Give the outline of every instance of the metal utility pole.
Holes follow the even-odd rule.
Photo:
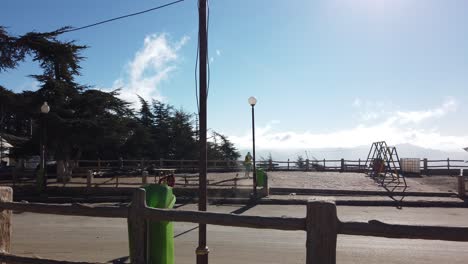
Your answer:
[[[198,207],[199,211],[206,211],[207,207],[207,19],[206,15],[207,5],[207,0],[199,0],[198,6],[199,16],[199,60],[200,64],[199,71],[199,95],[200,101],[199,108],[199,147],[200,151],[199,166],[199,198]],[[208,255],[209,251],[207,245],[206,224],[199,224],[199,242],[198,247],[196,250],[197,264],[208,264]]]

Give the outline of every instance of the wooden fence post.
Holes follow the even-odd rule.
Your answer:
[[[144,170],[142,172],[142,184],[147,184],[148,180],[147,182],[148,172],[149,171]]]
[[[326,161],[327,160],[323,159],[323,165],[325,171],[326,169]]]
[[[451,159],[447,158],[447,165],[448,175],[450,176],[451,175],[450,170],[450,160]]]
[[[336,255],[337,237],[338,221],[336,207],[334,201],[324,200],[309,200],[307,206],[306,229],[307,234],[306,245],[306,264],[336,264]]]
[[[289,172],[290,168],[290,160],[288,157],[287,165],[287,169]]]
[[[309,169],[309,159],[306,159],[306,171],[310,170]]]
[[[1,210],[0,213],[0,252],[9,253],[11,248],[11,217],[12,213],[11,210]],[[11,187],[0,187],[0,202],[13,202],[13,191]]]
[[[119,160],[119,165],[120,169],[123,169],[124,165],[124,161],[122,157],[120,157]]]
[[[361,172],[361,160],[359,157],[358,162],[358,172]]]
[[[458,177],[458,193],[460,198],[464,199],[465,197],[466,190],[465,189],[465,179],[463,173],[463,169],[460,169],[460,175]]]
[[[132,264],[146,264],[146,245],[147,247],[146,239],[146,221],[143,217],[143,211],[146,207],[146,193],[144,189],[139,188],[134,191],[131,204],[130,205],[128,218],[129,224],[129,231],[130,237],[129,241],[130,249],[130,260]]]
[[[269,174],[265,173],[265,177],[264,181],[265,181],[263,188],[264,194],[264,196],[269,196],[269,190],[268,175]]]
[[[345,170],[345,162],[343,158],[341,160],[340,168],[340,172],[344,172]]]
[[[12,171],[12,184],[14,188],[16,185],[18,171],[18,167],[17,169],[16,165]]]
[[[87,179],[87,188],[91,188],[93,183],[93,179],[94,177],[93,172],[92,170],[88,170]]]
[[[429,175],[428,166],[428,160],[429,159],[425,158],[423,160],[423,170],[425,175],[427,176]]]

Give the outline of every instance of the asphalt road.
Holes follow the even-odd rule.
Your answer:
[[[13,215],[13,253],[31,256],[37,256],[57,259],[107,262],[128,256],[126,220],[84,217],[76,217],[23,213]],[[236,264],[241,263],[305,263],[305,231],[282,231],[224,227],[220,226],[208,226],[208,245],[210,249],[210,263]],[[428,263],[468,263],[468,243],[436,241],[391,239],[371,237],[340,235],[338,239],[337,256],[337,263]],[[346,221],[355,220],[364,221],[376,219],[390,223],[433,225],[468,226],[468,210],[451,208],[407,208],[399,209],[388,207],[338,207],[339,219]],[[195,251],[198,235],[197,224],[185,223],[175,223],[176,263],[195,263]],[[236,212],[248,215],[279,216],[283,215],[301,217],[305,216],[305,206],[284,206],[264,205],[247,208],[240,206],[228,205],[230,206],[210,206],[209,211],[226,212]],[[184,205],[178,209],[196,209],[196,205]]]

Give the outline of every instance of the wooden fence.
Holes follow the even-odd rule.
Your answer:
[[[331,201],[321,200],[310,200],[306,207],[306,218],[284,217],[271,217],[236,215],[231,214],[207,212],[149,208],[146,204],[145,191],[141,189],[136,189],[130,207],[70,205],[63,205],[32,203],[22,203],[12,202],[12,189],[7,187],[0,187],[0,209],[2,209],[0,216],[0,262],[17,263],[41,263],[68,264],[77,262],[62,261],[20,256],[10,254],[11,210],[46,214],[122,218],[127,218],[131,225],[130,232],[132,241],[131,254],[131,263],[146,263],[145,247],[146,221],[166,221],[200,223],[206,224],[237,227],[285,230],[301,230],[306,232],[306,263],[336,264],[336,251],[338,234],[395,238],[460,241],[468,242],[468,227],[423,226],[387,224],[376,220],[372,220],[368,222],[343,222],[338,219],[335,203]]]
[[[73,171],[73,176],[78,176],[87,177],[89,170],[106,175],[114,175],[141,176],[143,171],[147,171],[151,174],[151,168],[166,169],[174,169],[181,173],[189,172],[194,173],[198,172],[198,160],[172,160],[168,159],[150,160],[124,160],[81,160],[75,161],[76,168]],[[264,160],[255,162],[258,168],[262,168],[268,171],[325,171],[348,172],[364,172],[370,164],[366,164],[366,159],[349,160],[347,159],[331,159],[311,160],[307,159],[300,162],[288,159],[289,160]],[[461,169],[465,169],[463,173],[468,177],[468,164],[463,160],[446,159],[430,160],[425,158],[420,160],[419,170],[421,174],[428,175],[459,175]],[[218,172],[239,171],[243,170],[243,161],[239,160],[208,160],[208,172]],[[17,169],[12,171],[12,179],[16,181],[33,178],[36,171],[32,169],[21,170]],[[49,175],[53,176],[55,172],[49,171]]]
[[[307,171],[311,170],[328,171],[355,172],[366,170],[366,159],[349,160],[347,159],[331,159],[311,160],[307,159],[300,162],[288,159],[289,160],[264,160],[256,162],[257,167],[272,171],[283,171],[296,170]],[[154,168],[163,168],[176,169],[181,172],[188,171],[196,172],[198,169],[198,160],[171,160],[167,159],[151,160],[80,160],[76,162],[78,170],[85,170],[89,169],[102,171],[116,169],[125,169],[123,170]],[[467,168],[465,173],[468,176],[468,164],[463,160],[446,159],[432,160],[425,158],[420,160],[420,171],[425,174],[432,174],[437,175],[441,174],[450,175],[458,175],[460,169]],[[243,169],[243,161],[239,160],[208,160],[208,169],[211,171],[226,171],[239,170]]]
[[[159,168],[176,169],[180,171],[192,171],[194,172],[198,170],[198,160],[174,160],[168,159],[148,160],[142,159],[140,160],[78,160],[76,164],[78,168],[87,169],[105,170],[116,169],[127,169],[150,168]],[[237,170],[241,168],[243,163],[242,161],[234,160],[208,160],[207,163],[208,168],[212,170]]]

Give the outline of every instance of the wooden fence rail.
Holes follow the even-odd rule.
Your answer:
[[[65,204],[56,204],[34,203],[10,202],[0,202],[0,208],[4,210],[13,210],[18,211],[45,214],[56,214],[60,215],[81,216],[99,217],[114,218],[126,218],[128,215],[128,207],[106,206],[93,206],[78,204],[67,205]]]
[[[305,230],[305,218],[279,217],[272,217],[250,216],[209,212],[191,211],[179,211],[164,209],[148,208],[146,207],[143,211],[142,215],[147,219],[159,221],[189,222],[216,225],[238,227],[264,229],[289,230]]]
[[[366,159],[333,159],[311,160],[307,159],[300,163],[289,159],[287,160],[267,160],[257,161],[257,166],[271,171],[278,170],[309,170],[313,169],[320,170],[333,170],[345,172],[350,171],[363,170],[370,164],[366,164]],[[75,163],[82,169],[118,169],[145,168],[149,166],[153,167],[178,169],[182,171],[187,170],[196,171],[198,167],[198,160],[178,160],[160,159],[158,160],[80,160]],[[446,170],[468,168],[468,164],[463,160],[456,160],[447,158],[434,160],[420,159],[420,168],[422,172],[436,169],[448,169]],[[243,160],[208,160],[208,169],[214,170],[218,169],[239,170],[243,168]]]
[[[145,248],[146,220],[167,221],[200,223],[215,225],[254,228],[261,228],[283,230],[305,230],[307,235],[306,244],[306,264],[316,263],[331,264],[336,264],[336,243],[338,234],[382,237],[393,238],[420,239],[455,241],[468,241],[468,227],[421,226],[413,225],[400,225],[388,224],[375,220],[367,222],[342,222],[337,218],[335,202],[324,200],[310,200],[306,207],[307,213],[305,218],[283,217],[272,217],[250,216],[208,212],[148,208],[146,204],[145,189],[136,189],[130,207],[67,205],[61,205],[34,203],[22,203],[12,202],[7,193],[13,192],[7,187],[0,187],[0,198],[2,193],[6,193],[5,198],[0,203],[0,210],[3,214],[8,213],[12,210],[49,214],[128,218],[131,227],[130,231],[132,263],[146,263]],[[17,256],[8,254],[10,247],[9,238],[0,240],[0,248],[4,249],[0,256],[0,261],[7,261],[11,263],[29,263],[64,264],[81,263],[50,260],[43,260],[35,258]],[[4,225],[5,222],[10,223],[10,216],[4,215],[1,219],[0,232],[3,234],[11,232],[10,225]]]
[[[143,175],[150,176],[156,174],[158,169],[173,169],[180,173],[185,173],[190,172],[195,174],[198,170],[198,160],[171,160],[167,159],[151,160],[145,160],[81,160],[75,161],[76,166],[73,171],[73,177],[89,177],[87,185],[92,185],[93,180],[93,176],[111,177],[116,181],[113,183],[107,183],[119,186],[121,176],[133,176],[142,177],[142,182],[144,182]],[[301,163],[289,160],[276,160],[256,161],[257,167],[269,171],[324,171],[347,172],[365,172],[370,166],[367,164],[366,159],[348,160],[349,159],[312,160],[306,159]],[[447,158],[434,160],[420,159],[419,166],[419,173],[425,175],[448,175],[453,176],[458,175],[460,170],[464,169],[464,175],[468,177],[468,163],[462,160],[456,160]],[[244,170],[243,161],[239,160],[208,160],[208,171],[213,172],[225,171],[236,172]],[[36,170],[28,170],[14,169],[11,174],[13,185],[26,183],[35,177]],[[89,175],[90,170],[94,175]],[[397,169],[401,170],[401,168],[397,166]],[[49,172],[50,176],[54,174]]]

